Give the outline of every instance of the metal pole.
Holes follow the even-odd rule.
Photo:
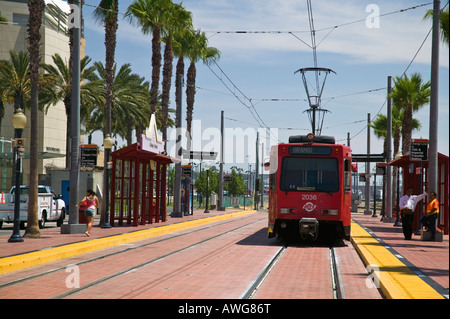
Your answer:
[[[433,13],[432,51],[431,66],[431,91],[430,100],[429,139],[428,162],[428,169],[427,173],[428,177],[428,193],[434,192],[438,192],[437,178],[438,176],[437,172],[438,164],[438,95],[439,73],[439,48],[440,0],[434,0]]]
[[[81,23],[74,23],[73,30],[73,45],[71,77],[71,86],[72,90],[71,95],[71,129],[70,146],[71,150],[70,157],[70,164],[69,183],[70,187],[69,196],[69,224],[63,225],[61,227],[61,234],[85,233],[87,225],[79,224],[78,212],[77,205],[79,201],[79,181],[80,159],[80,142],[79,138],[80,134],[80,50],[81,28]],[[76,0],[75,4],[79,9],[80,5],[80,1]],[[81,21],[81,10],[78,10],[78,14],[80,14],[79,21]]]
[[[223,211],[226,209],[223,205],[223,196],[224,188],[223,173],[224,153],[224,112],[222,109],[221,114],[221,151],[219,169],[220,169],[219,176],[219,191],[217,211]]]
[[[374,193],[373,191],[374,197],[374,205],[372,217],[378,217],[376,213],[376,172],[374,175],[374,184],[373,182],[374,188]]]
[[[370,210],[370,162],[366,162],[365,171],[366,175],[365,190],[365,210],[364,214],[366,215],[370,215],[372,214]],[[368,113],[367,116],[367,154],[368,160],[370,157],[370,113]]]
[[[257,204],[258,206],[258,199],[259,179],[258,173],[259,167],[258,144],[259,146],[259,132],[257,132],[256,145],[256,159],[255,174],[255,178],[254,197],[254,209],[256,210],[258,209]]]
[[[181,142],[182,136],[181,132],[182,114],[182,86],[183,78],[180,74],[177,79],[178,82],[177,87],[177,92],[176,119],[177,117],[176,126],[176,133],[177,137],[176,144],[176,157],[181,159],[182,153],[182,147]],[[174,198],[173,211],[171,215],[173,217],[182,217],[183,215],[181,208],[181,172],[182,174],[181,162],[175,164],[174,194],[173,195]]]
[[[388,75],[388,85],[387,108],[387,138],[386,136],[387,149],[386,160],[387,164],[392,161],[392,100],[391,96],[392,90],[392,77]],[[392,207],[392,167],[386,164],[386,194],[382,194],[386,199],[385,207],[387,207],[387,216],[383,217],[383,221],[389,222],[393,222]]]
[[[19,147],[16,142],[15,150],[16,158],[15,178],[14,203],[14,217],[13,232],[12,236],[8,240],[8,242],[22,242],[24,241],[20,234],[20,176],[21,160],[21,156],[19,156]],[[16,138],[21,138],[23,129],[15,129],[15,134]]]
[[[209,213],[209,208],[208,210],[209,202],[209,172],[210,168],[208,167],[206,170],[207,175],[206,188],[206,205],[204,213]]]
[[[110,209],[110,172],[109,161],[111,149],[109,148],[105,148],[105,158],[109,159],[108,160],[104,165],[105,165],[104,170],[105,168],[104,172],[106,173],[105,197],[105,207],[104,220],[102,226],[101,224],[101,228],[110,228],[112,227],[109,221]]]

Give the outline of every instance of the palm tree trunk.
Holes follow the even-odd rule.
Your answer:
[[[412,135],[412,123],[413,113],[412,106],[411,106],[406,109],[404,113],[404,117],[402,123],[402,151],[403,155],[404,155],[410,151],[410,142]]]
[[[150,95],[151,93],[150,99],[151,113],[156,114],[158,94],[159,81],[160,77],[161,59],[162,59],[161,54],[161,43],[160,28],[156,26],[153,28],[152,49],[152,79],[151,88]]]
[[[184,78],[184,57],[185,56],[181,55],[178,60],[176,68],[176,77],[174,78],[178,79],[180,75]],[[179,91],[177,90],[182,88],[178,88],[179,83],[177,82],[179,81],[175,81],[175,85],[176,89],[175,92],[177,92]],[[176,105],[179,105],[178,96],[178,94],[175,94],[175,97]],[[177,128],[177,124],[179,120],[178,117],[176,117],[175,121],[175,125]]]
[[[31,123],[30,156],[29,198],[28,203],[28,211],[27,228],[24,237],[33,238],[40,238],[40,232],[38,222],[38,143],[39,139],[38,132],[38,89],[39,55],[40,29],[44,9],[45,5],[43,0],[28,0],[29,15],[28,36],[29,47],[28,45],[30,64],[31,96]]]
[[[172,66],[173,56],[172,41],[170,37],[168,37],[166,42],[164,54],[163,80],[162,85],[162,99],[161,103],[163,119],[161,127],[163,134],[163,140],[166,141],[167,139],[167,130],[169,115],[169,108],[170,92],[172,75],[172,71],[173,65]]]
[[[187,74],[187,86],[186,91],[187,115],[186,119],[187,123],[187,132],[191,133],[192,127],[193,108],[194,106],[195,96],[196,90],[195,92],[196,70],[195,63],[191,61]]]
[[[116,35],[118,27],[118,18],[117,13],[113,13],[105,22],[105,46],[106,50],[105,65],[106,81],[105,96],[105,116],[104,139],[108,133],[111,137],[112,125],[112,108],[114,75],[114,71],[113,69],[115,61]],[[103,225],[105,217],[105,211],[110,209],[103,204],[101,206],[100,225]],[[105,173],[109,160],[108,156],[109,152],[104,151],[104,157]],[[106,189],[107,179],[107,174],[103,173],[103,189]],[[118,8],[118,4],[114,8]]]

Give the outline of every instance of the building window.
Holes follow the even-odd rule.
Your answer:
[[[19,14],[13,13],[13,23],[17,25],[23,26],[27,26],[28,24],[28,15],[23,14]]]

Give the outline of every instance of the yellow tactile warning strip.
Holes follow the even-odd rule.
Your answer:
[[[0,274],[6,273],[66,258],[118,245],[146,239],[152,237],[186,229],[228,219],[246,215],[257,212],[252,210],[226,214],[183,222],[159,227],[136,231],[129,233],[100,238],[51,248],[13,256],[7,257],[0,259]]]
[[[366,266],[370,265],[374,271],[372,274],[375,284],[378,284],[385,297],[389,299],[445,299],[435,290],[418,276],[387,249],[358,224],[352,221],[351,228],[351,241],[354,246],[363,260]]]

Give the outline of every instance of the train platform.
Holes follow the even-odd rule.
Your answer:
[[[374,280],[379,286],[386,298],[391,299],[432,299],[449,298],[449,235],[443,235],[443,242],[422,241],[420,235],[413,235],[412,240],[405,240],[403,234],[401,226],[395,226],[391,223],[387,223],[380,220],[380,216],[374,217],[360,213],[352,213],[352,242],[366,266],[371,265],[370,268],[374,270],[373,274]]]
[[[380,217],[375,218],[361,213],[352,213],[352,243],[366,266],[375,271],[371,274],[375,284],[379,286],[385,298],[390,299],[430,299],[449,298],[449,236],[445,234],[442,242],[422,241],[418,235],[413,235],[413,240],[407,240],[403,238],[402,228],[380,221]],[[222,211],[210,210],[209,214],[201,210],[195,210],[193,215],[176,218],[168,217],[166,222],[141,225],[135,227],[127,225],[105,229],[95,226],[91,232],[91,237],[81,234],[61,234],[59,227],[46,227],[41,230],[41,239],[26,239],[21,243],[7,243],[13,229],[8,224],[0,232],[0,274],[9,272],[66,258],[101,249],[120,245],[218,221],[250,214],[256,212],[250,210],[244,211],[237,209]],[[94,225],[98,225],[98,220]]]

